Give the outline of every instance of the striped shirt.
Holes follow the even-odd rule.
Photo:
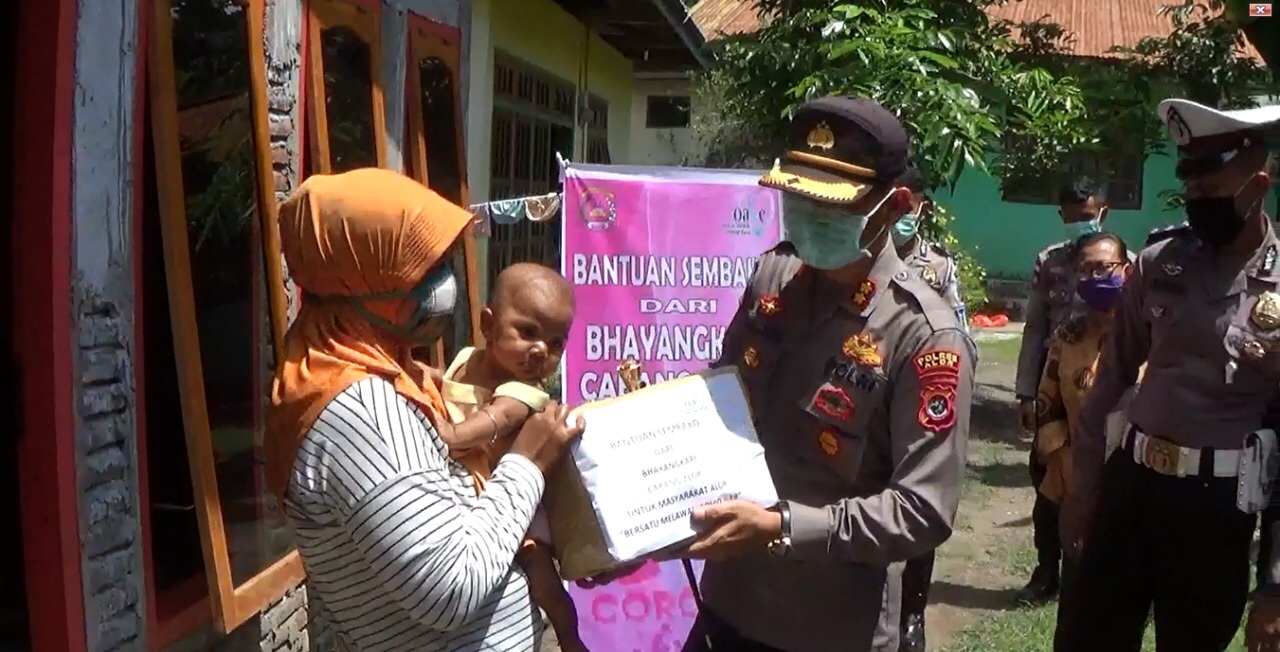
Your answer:
[[[447,448],[423,412],[395,392],[391,383],[371,377],[351,385],[328,404],[302,443],[293,468],[286,508],[309,579],[309,596],[317,596],[344,648],[361,652],[392,650],[525,652],[534,649],[544,625],[532,602],[526,577],[513,560],[543,492],[544,480],[538,469],[524,457],[508,454],[500,460],[483,495],[477,496],[468,471],[448,458]]]

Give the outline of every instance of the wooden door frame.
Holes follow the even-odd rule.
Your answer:
[[[78,10],[76,0],[19,0],[17,27],[18,66],[14,132],[15,184],[12,266],[15,304],[23,309],[14,311],[14,349],[20,353],[21,421],[18,450],[22,537],[24,546],[27,606],[32,648],[52,652],[85,652],[87,644],[83,597],[76,474],[72,308],[69,301],[73,259],[72,236],[73,115]]]

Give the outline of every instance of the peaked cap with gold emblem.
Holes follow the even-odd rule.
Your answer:
[[[761,185],[799,194],[822,202],[845,205],[855,203],[874,183],[888,184],[898,178],[908,167],[909,138],[899,119],[873,100],[861,98],[829,97],[806,103],[797,109],[790,125],[787,151],[760,181]]]

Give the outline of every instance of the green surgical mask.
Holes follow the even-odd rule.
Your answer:
[[[1069,223],[1064,225],[1066,235],[1069,240],[1074,241],[1086,235],[1097,233],[1101,231],[1100,221],[1095,219],[1090,221],[1083,222]]]
[[[920,213],[906,213],[892,227],[890,233],[892,239],[895,247],[901,247],[909,242],[917,235],[919,226],[920,217]]]
[[[800,259],[809,266],[823,270],[832,270],[847,266],[869,256],[870,252],[863,247],[862,239],[870,217],[880,209],[890,195],[885,195],[868,214],[855,214],[840,206],[824,204],[792,193],[783,192],[784,238],[794,246]]]

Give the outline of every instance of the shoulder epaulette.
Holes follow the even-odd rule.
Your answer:
[[[1161,227],[1150,231],[1145,242],[1144,246],[1150,246],[1159,242],[1177,237],[1182,237],[1191,234],[1191,230],[1188,224],[1185,222],[1180,225]]]

